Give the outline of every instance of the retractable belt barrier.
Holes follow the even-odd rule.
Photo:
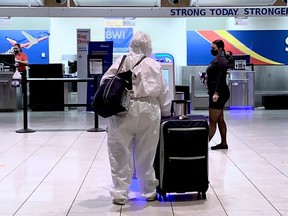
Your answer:
[[[28,133],[35,132],[35,130],[31,129],[28,128],[28,118],[27,120],[28,113],[27,92],[27,83],[30,82],[40,82],[49,81],[70,82],[86,82],[93,81],[94,79],[94,84],[96,84],[96,77],[92,78],[31,78],[27,78],[26,74],[22,74],[22,84],[23,104],[23,129],[18,130],[15,132],[20,133]],[[86,131],[91,132],[102,132],[106,130],[98,127],[99,123],[98,119],[98,115],[94,112],[94,128],[89,129]],[[66,104],[64,103],[60,105],[73,107],[78,106],[92,106],[89,104]]]

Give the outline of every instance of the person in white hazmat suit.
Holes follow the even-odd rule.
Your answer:
[[[132,153],[134,143],[134,158],[137,177],[141,195],[148,201],[155,201],[157,196],[156,189],[158,185],[158,181],[155,177],[155,173],[153,165],[159,138],[161,116],[170,116],[171,103],[170,94],[163,76],[160,63],[150,57],[152,50],[151,41],[149,36],[142,32],[136,32],[129,46],[130,55],[127,56],[120,72],[126,71],[130,69],[133,71],[132,79],[133,91],[132,99],[130,101],[130,105],[129,110],[108,118],[108,148],[113,184],[110,193],[113,198],[113,204],[124,205],[129,199],[128,194],[133,175],[134,169]],[[106,79],[115,74],[122,58],[121,57],[109,68],[102,78],[100,84]],[[145,54],[146,58],[136,67],[132,70],[133,67]]]

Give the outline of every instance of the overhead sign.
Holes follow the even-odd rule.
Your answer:
[[[249,17],[254,16],[287,16],[288,14],[288,7],[255,7],[233,8],[203,8],[199,7],[197,8],[175,8],[170,10],[170,15],[173,17],[204,17],[223,16],[227,16],[227,17],[231,16],[235,17],[236,16],[245,16]]]
[[[12,8],[0,8],[0,13],[2,17],[11,17],[9,16],[18,17],[100,17],[104,18],[113,17],[147,17],[151,18],[156,17],[163,17],[161,18],[170,17],[216,17],[233,17],[237,16],[240,17],[245,16],[250,17],[273,16],[288,16],[288,7],[284,6],[240,7],[175,7],[174,8],[166,7],[134,7],[118,8],[108,7],[104,8],[96,7],[81,7],[81,10],[77,7],[62,8],[54,7],[44,7],[24,8],[18,9]],[[114,25],[119,26],[119,23],[114,23]]]
[[[135,26],[135,20],[134,18],[130,18],[127,17],[123,18],[106,18],[104,21],[104,26],[107,27],[130,27]]]

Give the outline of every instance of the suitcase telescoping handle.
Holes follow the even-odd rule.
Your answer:
[[[174,116],[178,114],[176,109],[175,108],[177,104],[181,104],[184,108],[182,113],[182,109],[181,108],[181,113],[179,113],[180,115],[179,114],[179,119],[189,119],[189,117],[187,115],[187,105],[189,105],[189,102],[186,100],[172,100],[171,105],[171,116]]]

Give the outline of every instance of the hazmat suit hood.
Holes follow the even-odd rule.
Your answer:
[[[129,52],[133,55],[141,55],[150,56],[152,52],[152,46],[150,38],[148,35],[142,32],[136,32],[133,37],[131,42],[129,46]]]

